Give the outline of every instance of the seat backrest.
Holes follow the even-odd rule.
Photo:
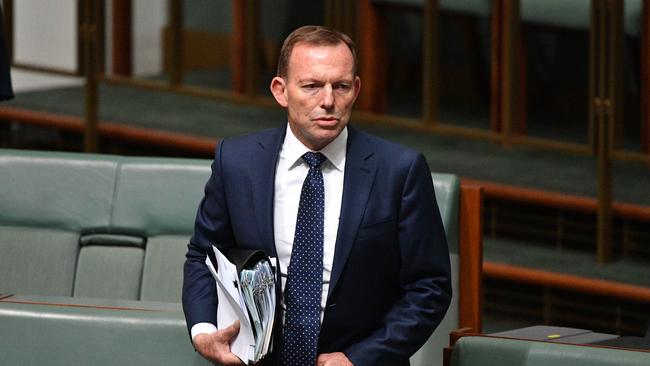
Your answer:
[[[146,248],[143,259],[138,300],[180,302],[184,257],[190,237],[193,231],[196,211],[201,198],[204,186],[210,176],[210,160],[156,158],[125,158],[120,167],[111,221],[112,231],[146,238]]]
[[[460,180],[456,175],[441,173],[431,173],[433,181],[436,199],[445,231],[449,247],[451,253],[458,253],[459,227],[458,228],[459,212]]]
[[[443,348],[448,342],[448,336],[451,331],[458,328],[459,322],[459,284],[460,264],[458,252],[458,233],[459,201],[460,181],[457,176],[450,174],[432,173],[437,202],[445,230],[450,250],[450,259],[452,279],[452,299],[445,317],[423,346],[410,358],[411,366],[433,366],[442,364]]]
[[[80,233],[108,227],[118,162],[113,157],[85,154],[47,153],[0,149],[0,254],[0,293],[24,293],[71,296],[73,289]]]

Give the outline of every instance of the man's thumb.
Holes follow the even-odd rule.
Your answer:
[[[224,331],[223,335],[228,339],[230,339],[239,333],[240,327],[240,322],[241,321],[237,320],[232,324],[223,330]]]

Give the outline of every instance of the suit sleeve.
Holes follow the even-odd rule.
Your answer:
[[[194,324],[205,322],[217,325],[216,318],[217,299],[215,282],[205,263],[207,254],[213,244],[222,246],[226,246],[233,242],[233,237],[224,190],[223,169],[223,139],[217,149],[212,167],[212,173],[205,187],[205,194],[199,205],[196,217],[194,233],[188,245],[184,267],[182,302],[188,328],[189,330]]]
[[[355,366],[405,364],[409,357],[425,342],[441,321],[445,314],[451,300],[451,285],[449,255],[445,233],[435,197],[430,171],[423,156],[419,153],[409,166],[403,185],[399,210],[398,229],[399,251],[401,256],[400,285],[402,289],[402,295],[383,318],[383,326],[362,341],[347,348],[344,352]]]

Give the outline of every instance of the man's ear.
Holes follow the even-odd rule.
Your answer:
[[[354,83],[354,87],[355,91],[354,92],[355,94],[354,97],[355,102],[359,94],[361,87],[361,80],[359,76],[355,76]]]
[[[270,90],[278,104],[286,108],[288,104],[287,91],[287,87],[285,79],[277,76],[272,79],[270,86]]]

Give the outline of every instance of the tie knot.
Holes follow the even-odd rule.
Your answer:
[[[302,157],[303,160],[312,168],[317,168],[327,159],[322,153],[318,152],[306,152]]]

